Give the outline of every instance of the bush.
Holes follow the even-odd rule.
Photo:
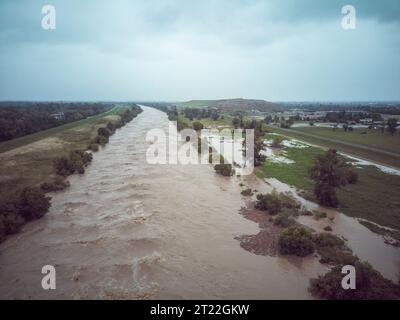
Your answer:
[[[320,263],[327,263],[337,265],[353,265],[357,261],[357,257],[355,257],[350,249],[346,246],[344,241],[338,237],[334,235],[327,233],[321,233],[313,236],[313,240],[317,248],[317,253],[321,256]]]
[[[344,275],[341,272],[343,266],[336,266],[331,271],[324,275],[310,281],[310,286],[309,290],[314,296],[325,299],[344,300],[354,300],[396,299],[400,299],[400,286],[384,278],[380,273],[375,270],[367,263],[357,261],[353,264],[356,270],[356,290],[344,290],[341,284]]]
[[[304,257],[314,252],[314,244],[312,239],[312,235],[309,231],[304,228],[300,227],[293,227],[284,230],[280,235],[278,244],[279,244],[280,253],[285,255],[287,254],[292,255],[296,255],[302,257]]]
[[[328,233],[320,233],[318,234],[313,236],[313,240],[316,245],[320,247],[324,247],[331,246],[329,247],[336,246],[342,246],[346,243],[343,240],[336,236]]]
[[[24,188],[19,198],[18,205],[17,203],[19,213],[24,219],[28,221],[32,220],[37,219],[45,215],[50,207],[50,198],[45,196],[44,192],[37,188]]]
[[[294,197],[289,194],[291,193],[280,193],[279,196],[281,202],[283,207],[290,209],[294,209],[298,210],[301,209],[301,205]]]
[[[14,234],[20,231],[20,229],[25,222],[25,219],[19,214],[19,210],[16,203],[10,202],[0,203],[0,241],[5,238],[6,235]]]
[[[250,188],[248,188],[244,190],[240,193],[244,196],[252,196],[253,194],[252,189]]]
[[[88,165],[92,161],[93,157],[91,153],[79,150],[74,150],[76,151],[71,151],[69,157],[64,157],[56,158],[53,162],[54,167],[57,174],[61,176],[68,176],[76,172],[82,175],[85,171],[84,167]]]
[[[89,149],[94,152],[98,152],[99,151],[100,145],[96,143],[92,143],[89,145]]]
[[[263,195],[264,194],[258,194],[257,196],[257,200],[255,204],[255,208],[260,210],[267,211],[271,214],[274,215],[280,212],[282,208],[282,203],[278,193],[274,189],[272,193]]]
[[[199,131],[203,129],[204,127],[204,126],[201,122],[197,121],[194,121],[192,125],[194,130],[197,131]]]
[[[108,122],[106,128],[112,133],[116,130],[116,126],[111,122]]]
[[[93,143],[104,146],[105,145],[109,142],[109,138],[105,136],[101,135],[97,135],[93,142]]]
[[[234,172],[234,171],[231,164],[216,164],[214,168],[217,173],[224,176],[232,176]]]
[[[290,227],[296,224],[295,220],[290,216],[292,216],[290,212],[281,212],[275,217],[274,221],[274,225],[286,228]]]
[[[64,176],[68,176],[74,173],[74,168],[72,163],[69,158],[65,157],[59,157],[55,159],[54,158],[53,165],[57,175]]]
[[[52,192],[61,191],[69,187],[70,185],[69,181],[66,180],[62,177],[58,176],[51,182],[45,182],[41,184],[41,188],[45,193]]]
[[[99,128],[98,131],[97,130],[99,136],[103,136],[107,138],[107,139],[109,138],[111,134],[110,130],[109,130],[106,128]]]
[[[317,183],[315,187],[314,192],[318,201],[320,205],[331,207],[337,207],[339,202],[338,201],[336,194],[335,188],[326,183]]]

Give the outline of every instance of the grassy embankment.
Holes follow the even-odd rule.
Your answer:
[[[358,173],[359,179],[358,183],[339,189],[337,193],[340,205],[339,209],[350,216],[367,219],[383,226],[394,228],[400,231],[400,176],[387,174],[372,166],[363,166],[363,167],[353,169]],[[305,191],[305,196],[310,199],[314,199],[313,191],[314,185],[308,174],[309,170],[313,165],[316,158],[325,151],[320,148],[311,146],[306,148],[285,147],[286,155],[284,156],[296,162],[291,164],[278,163],[272,162],[267,160],[257,171],[258,177],[273,177],[283,182]],[[267,134],[267,139],[272,139],[273,136]]]
[[[73,122],[60,126],[45,130],[25,136],[0,143],[0,154],[19,147],[41,140],[55,135],[61,132],[81,126],[86,124],[90,124],[94,123],[100,119],[104,118],[105,116],[109,116],[116,115],[120,113],[122,109],[118,105],[110,110],[104,113],[96,115],[95,116],[78,121]]]
[[[330,128],[311,127],[302,127],[287,129],[283,129],[273,126],[267,126],[273,131],[280,134],[297,139],[326,148],[333,148],[345,153],[391,166],[400,168],[400,135],[391,136],[387,133],[383,134],[374,130],[356,128],[353,132],[346,132],[342,129],[334,130]]]
[[[292,130],[304,132],[309,133],[323,137],[336,139],[369,147],[377,148],[377,149],[390,152],[400,153],[400,135],[396,134],[397,135],[392,136],[388,133],[383,133],[377,130],[369,129],[355,128],[353,132],[349,131],[346,132],[342,129],[333,130],[332,128],[327,128],[311,126],[309,127],[302,127],[292,128]]]
[[[0,159],[1,163],[0,172],[0,199],[6,199],[26,187],[36,186],[45,181],[47,181],[53,176],[53,160],[58,157],[68,155],[72,150],[81,149],[87,149],[88,145],[97,135],[97,129],[104,126],[109,122],[116,123],[120,120],[118,114],[122,113],[127,107],[121,106],[117,106],[107,112],[96,116],[19,138],[6,142],[0,143]]]

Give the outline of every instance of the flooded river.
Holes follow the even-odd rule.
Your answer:
[[[241,196],[238,178],[226,178],[216,175],[210,165],[151,165],[146,162],[146,151],[151,143],[145,141],[146,132],[155,127],[168,131],[168,120],[165,114],[155,109],[143,108],[144,112],[110,138],[110,143],[100,152],[95,154],[93,162],[82,176],[71,176],[71,188],[53,196],[50,212],[43,218],[27,225],[20,234],[11,237],[0,245],[0,298],[11,299],[17,298],[84,299],[104,298],[109,299],[137,299],[150,298],[173,299],[199,299],[246,298],[251,299],[288,298],[311,299],[307,289],[310,278],[328,271],[313,258],[294,260],[256,255],[242,249],[235,237],[244,234],[256,234],[259,230],[258,225],[237,213],[245,204]],[[44,265],[54,265],[57,273],[57,290],[43,290],[41,286],[42,275],[41,270]]]

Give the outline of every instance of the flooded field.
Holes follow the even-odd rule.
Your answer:
[[[144,112],[110,138],[110,143],[100,152],[96,154],[92,164],[83,176],[71,176],[71,188],[53,196],[50,212],[42,219],[27,225],[21,233],[10,238],[0,245],[0,299],[24,298],[28,299],[41,298],[59,299],[70,298],[140,299],[151,298],[174,299],[270,298],[311,299],[307,289],[310,278],[326,272],[327,268],[318,263],[314,257],[293,260],[277,257],[258,256],[242,249],[235,237],[244,234],[256,234],[259,229],[257,224],[244,218],[238,212],[246,204],[240,195],[239,178],[226,178],[217,176],[210,165],[151,165],[146,162],[146,151],[150,143],[145,141],[146,132],[154,128],[168,130],[168,121],[165,113],[149,108],[144,108]],[[41,288],[42,268],[46,264],[54,265],[57,272],[57,290],[47,292]]]

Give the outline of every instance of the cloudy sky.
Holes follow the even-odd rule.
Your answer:
[[[400,100],[400,2],[396,0],[326,0],[322,1],[300,0],[225,0],[148,0],[144,1],[126,0],[45,0],[0,0],[0,100],[175,100],[229,98],[258,98],[273,101],[324,100]],[[351,4],[356,8],[357,25],[355,30],[345,30],[341,27],[342,5]],[[42,30],[42,7],[45,3],[56,7],[56,30]]]

